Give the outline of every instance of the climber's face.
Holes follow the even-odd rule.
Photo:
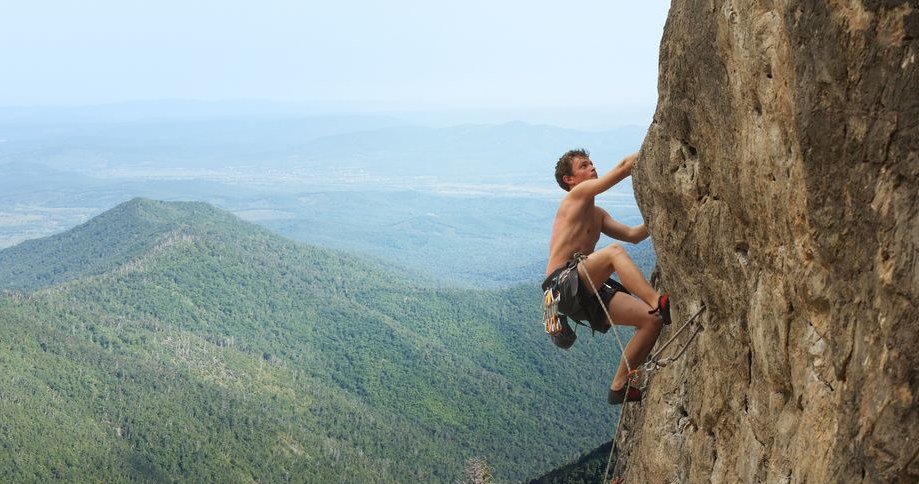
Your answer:
[[[569,187],[573,187],[585,180],[598,178],[596,170],[591,160],[585,157],[577,157],[572,160],[572,168],[571,166],[572,175],[566,175],[564,181],[568,183]]]

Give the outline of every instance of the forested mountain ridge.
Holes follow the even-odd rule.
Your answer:
[[[604,440],[605,429],[595,424],[611,417],[601,398],[613,363],[609,341],[585,337],[568,353],[551,348],[539,325],[538,291],[534,285],[487,291],[428,288],[395,271],[342,254],[294,243],[202,203],[160,203],[136,198],[68,232],[1,251],[4,290],[0,300],[0,414],[4,415],[6,456],[0,456],[0,477],[3,481],[40,478],[170,480],[175,479],[301,481],[395,482],[410,479],[449,481],[459,476],[468,457],[485,457],[502,480],[531,477]]]
[[[84,276],[104,273],[140,256],[154,247],[159,237],[186,229],[193,229],[196,233],[205,234],[218,228],[227,229],[237,222],[232,215],[201,202],[168,203],[138,198],[122,204],[68,231],[40,239],[30,240],[0,252],[0,288],[31,290]]]

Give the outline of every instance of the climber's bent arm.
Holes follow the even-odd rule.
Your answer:
[[[633,227],[625,225],[615,220],[604,210],[598,208],[602,213],[602,224],[601,231],[606,235],[615,239],[636,244],[646,239],[650,235],[647,228],[644,223]]]

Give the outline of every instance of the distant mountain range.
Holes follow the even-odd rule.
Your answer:
[[[601,168],[610,167],[622,157],[639,148],[645,127],[630,126],[600,131],[586,131],[520,122],[496,124],[467,124],[439,127],[422,126],[384,116],[325,116],[275,119],[191,118],[150,118],[126,123],[110,121],[76,124],[52,123],[34,124],[5,121],[0,115],[0,165],[6,162],[40,163],[53,168],[90,174],[102,170],[107,172],[142,167],[160,171],[214,169],[308,171],[323,176],[325,183],[341,183],[341,169],[366,171],[376,176],[461,178],[468,180],[502,179],[530,184],[532,180],[520,176],[531,174],[552,186],[554,161],[568,149],[584,147],[592,151]]]
[[[287,240],[206,204],[133,199],[63,233],[0,250],[0,411],[4,426],[0,459],[0,481],[47,480],[108,481],[116,480],[171,481],[454,482],[470,457],[485,458],[499,480],[523,480],[541,474],[608,439],[612,412],[602,399],[616,359],[610,338],[591,338],[585,333],[568,353],[551,347],[540,326],[539,290],[532,284],[497,290],[439,289],[378,263]]]
[[[600,155],[597,159],[611,168],[618,158],[637,150],[636,139],[640,140],[645,130],[637,127],[626,127],[615,130],[591,132],[517,122],[496,125],[464,125],[441,128],[400,126],[320,137],[297,149],[291,163],[297,164],[315,160],[327,160],[336,164],[356,163],[368,170],[410,176],[424,175],[451,178],[490,180],[497,178],[530,182],[532,178],[543,178],[550,187],[554,184],[553,171],[556,160],[566,151],[573,148],[587,148]],[[529,175],[523,180],[513,178],[522,174]]]
[[[561,192],[553,177],[555,160],[568,148],[590,148],[601,171],[612,167],[620,157],[637,148],[645,130],[634,126],[602,131],[582,131],[529,123],[467,124],[439,127],[410,125],[391,117],[329,116],[292,119],[172,118],[152,117],[119,124],[104,117],[98,123],[21,125],[8,121],[0,116],[0,183],[0,247],[59,232],[124,201],[138,196],[164,200],[206,201],[302,242],[371,255],[452,284],[492,287],[537,279],[542,274],[549,228]],[[615,217],[630,225],[642,222],[633,198],[630,179],[626,179],[599,202]],[[651,252],[648,244],[639,247],[641,259]]]

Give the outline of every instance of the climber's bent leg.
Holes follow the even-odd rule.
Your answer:
[[[633,370],[637,368],[644,363],[651,351],[662,329],[662,320],[656,315],[648,314],[647,305],[635,298],[623,292],[618,292],[613,296],[608,308],[614,324],[632,326],[636,327],[636,332],[626,346],[624,357],[628,359],[629,364]],[[621,390],[626,384],[628,377],[628,372],[624,358],[620,363],[611,386],[612,390]]]
[[[645,312],[656,307],[658,302],[658,294],[646,279],[622,246],[614,243],[589,255],[578,267],[579,277],[588,276],[597,288],[615,272],[619,275],[620,282],[632,293],[643,301],[647,306],[644,310]],[[584,282],[592,294],[589,283]]]

